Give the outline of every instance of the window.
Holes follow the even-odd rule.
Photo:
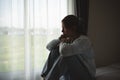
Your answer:
[[[61,32],[61,19],[68,14],[74,14],[74,0],[0,0],[0,80],[39,80],[40,78],[40,73],[46,60],[49,53],[46,48],[47,43],[51,40],[60,36]]]

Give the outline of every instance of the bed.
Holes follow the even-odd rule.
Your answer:
[[[96,80],[120,80],[120,63],[116,63],[118,64],[115,64],[103,67],[97,68],[96,73]]]

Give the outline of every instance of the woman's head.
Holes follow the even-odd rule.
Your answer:
[[[70,36],[69,35],[71,36],[72,35],[78,34],[82,34],[83,25],[82,21],[77,18],[77,17],[73,15],[69,15],[65,17],[64,17],[62,21],[62,30],[63,34]]]

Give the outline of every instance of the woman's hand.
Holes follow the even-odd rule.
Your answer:
[[[68,36],[64,35],[61,35],[59,38],[60,41],[62,42],[66,42],[66,37]]]
[[[72,43],[75,39],[76,38],[65,35],[61,35],[59,38],[61,42]]]

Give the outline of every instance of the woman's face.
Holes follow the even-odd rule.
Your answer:
[[[64,24],[62,22],[62,31],[63,35],[70,36],[72,36],[74,34],[74,30],[72,29],[70,29],[66,28]]]

